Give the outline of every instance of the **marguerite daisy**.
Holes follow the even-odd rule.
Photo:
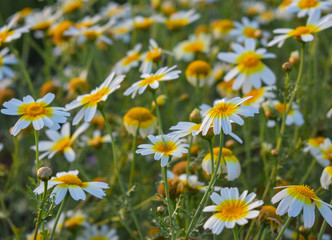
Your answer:
[[[320,181],[322,188],[328,190],[329,188],[329,186],[332,182],[332,166],[329,166],[325,168],[324,169],[321,176]]]
[[[189,145],[182,142],[186,141],[184,139],[180,139],[176,137],[171,137],[168,135],[160,135],[156,136],[150,135],[148,137],[152,144],[142,144],[138,146],[139,149],[135,152],[142,155],[147,155],[154,154],[154,159],[156,160],[160,160],[161,158],[161,167],[166,167],[171,156],[177,157],[181,157],[183,154],[188,152],[188,149]]]
[[[79,172],[78,170],[74,170],[67,172],[60,172],[56,174],[56,177],[52,177],[48,182],[47,188],[50,189],[55,186],[51,194],[51,195],[55,194],[55,204],[58,205],[65,197],[68,191],[74,200],[85,200],[87,195],[83,192],[85,191],[98,198],[102,198],[106,195],[103,189],[109,189],[109,184],[102,182],[84,182],[77,176]],[[33,192],[37,194],[42,194],[44,191],[44,182],[42,181],[38,187]]]
[[[167,19],[164,22],[168,29],[172,31],[179,30],[193,22],[200,18],[200,14],[197,13],[196,14],[194,9],[192,9],[188,11],[181,11],[174,13]]]
[[[222,148],[222,152],[221,165],[218,171],[219,174],[223,168],[227,174],[227,180],[232,181],[239,177],[241,172],[241,168],[239,160],[234,156],[232,151],[230,149],[226,148]],[[211,153],[208,153],[203,159],[202,163],[202,167],[205,172],[209,175],[213,174],[212,173]],[[214,159],[218,159],[220,148],[216,146],[213,150]],[[217,164],[215,161],[215,168]]]
[[[201,60],[198,60],[191,62],[188,66],[186,70],[186,77],[189,82],[194,86],[198,86],[200,87],[207,86],[211,86],[214,82],[214,76],[212,72],[212,70],[210,66],[206,61]]]
[[[248,219],[252,219],[258,217],[259,211],[253,209],[263,205],[263,201],[261,200],[250,203],[255,199],[256,195],[255,193],[250,193],[248,196],[248,190],[244,191],[239,197],[239,192],[237,188],[221,188],[221,195],[214,192],[210,197],[211,199],[216,205],[206,206],[203,210],[203,212],[215,212],[206,222],[203,227],[206,229],[211,229],[213,234],[219,235],[225,227],[229,229],[234,228],[236,224],[243,225],[248,223]]]
[[[321,143],[319,148],[319,152],[317,152],[315,157],[318,162],[323,166],[325,167],[331,165],[332,165],[332,143],[330,139],[329,138],[325,138],[323,143]]]
[[[305,151],[303,152],[310,152],[315,158],[320,151],[320,145],[324,142],[325,138],[323,137],[318,137],[314,138],[311,138],[307,140],[306,146],[303,150]]]
[[[268,46],[272,46],[278,43],[278,47],[281,47],[286,39],[290,37],[294,37],[296,40],[304,42],[309,42],[314,40],[314,34],[321,31],[331,27],[332,25],[332,14],[327,15],[322,18],[320,18],[320,11],[315,10],[317,11],[312,12],[309,17],[305,26],[298,26],[298,27],[294,29],[288,28],[282,28],[276,29],[272,32],[279,34],[281,35],[279,35],[274,37],[272,41],[268,43]]]
[[[82,125],[71,135],[70,130],[70,123],[67,122],[63,125],[60,133],[56,131],[52,130],[48,130],[45,132],[51,141],[39,141],[38,147],[39,151],[44,153],[39,156],[41,160],[46,157],[50,159],[57,153],[63,154],[67,160],[67,161],[71,162],[75,160],[76,155],[72,147],[76,138],[90,126],[86,123]],[[32,149],[36,151],[36,146],[33,146]]]
[[[128,73],[130,69],[138,66],[139,65],[139,61],[141,60],[143,55],[140,52],[142,45],[140,44],[136,44],[134,48],[131,50],[127,52],[126,56],[116,63],[114,67],[114,71],[119,74],[122,73]]]
[[[271,53],[267,53],[266,49],[262,48],[256,49],[256,43],[254,39],[246,39],[245,42],[244,47],[239,44],[233,44],[232,47],[235,52],[222,52],[218,54],[218,59],[231,63],[236,64],[235,67],[228,71],[224,78],[225,81],[231,81],[235,76],[236,78],[232,87],[234,90],[238,90],[242,85],[242,90],[245,94],[249,92],[252,88],[253,85],[255,89],[261,88],[262,83],[260,82],[262,81],[268,85],[272,85],[276,82],[276,78],[274,73],[260,60],[264,59],[275,58],[275,55]]]
[[[250,106],[241,106],[239,105],[251,98],[251,96],[244,98],[237,97],[230,100],[223,99],[215,101],[213,107],[206,109],[203,114],[204,118],[200,127],[199,132],[202,132],[203,135],[206,135],[212,124],[213,126],[213,131],[215,135],[220,134],[221,130],[227,135],[232,135],[232,127],[231,123],[233,122],[243,126],[244,122],[243,119],[238,115],[248,116],[252,117],[256,113],[258,113],[258,109],[254,107]]]
[[[93,132],[93,136],[90,138],[84,135],[81,138],[83,141],[87,143],[87,145],[91,146],[92,147],[97,148],[101,147],[103,143],[109,143],[111,142],[111,138],[109,134],[102,136],[101,131],[97,129]]]
[[[237,37],[237,42],[241,42],[240,43],[244,42],[248,39],[256,40],[262,38],[263,33],[264,34],[266,35],[266,33],[261,30],[260,30],[258,22],[253,20],[254,21],[250,21],[247,17],[243,17],[242,20],[242,22],[234,22],[235,28],[232,32],[233,35]]]
[[[328,10],[332,5],[332,4],[330,1],[310,0],[293,0],[293,2],[288,5],[286,9],[288,10],[286,11],[293,12],[291,13],[297,12],[297,15],[299,18],[304,17],[307,15],[310,15],[313,11],[317,11],[318,10],[320,12],[326,10]]]
[[[201,125],[199,122],[199,124],[191,122],[180,122],[175,126],[173,126],[169,129],[173,131],[174,132],[169,133],[168,135],[172,137],[175,136],[179,138],[185,137],[186,136],[195,133],[198,131],[199,131]]]
[[[248,93],[242,96],[244,97],[253,96],[242,104],[245,106],[252,106],[258,108],[260,108],[265,99],[270,99],[275,97],[275,94],[270,91],[275,88],[272,86],[267,86],[269,87],[265,87],[257,89],[253,89]]]
[[[39,99],[36,102],[30,95],[23,97],[23,101],[14,98],[9,101],[4,103],[3,106],[6,108],[1,110],[2,113],[8,115],[23,115],[18,121],[12,129],[11,134],[15,136],[23,129],[27,128],[30,125],[31,121],[35,130],[40,130],[45,125],[50,128],[55,130],[60,128],[59,123],[66,123],[67,117],[71,115],[67,111],[66,113],[64,108],[60,107],[47,107],[47,105],[51,103],[55,97],[55,95],[51,93],[47,93],[44,97]]]
[[[304,227],[309,228],[313,226],[315,219],[315,215],[314,211],[316,206],[328,224],[332,227],[332,209],[331,211],[332,206],[322,201],[309,186],[303,185],[294,185],[292,186],[283,186],[277,188],[286,188],[276,194],[271,200],[273,204],[281,201],[277,208],[276,214],[283,216],[287,211],[289,217],[297,217],[303,208],[303,215]]]
[[[8,54],[9,50],[8,48],[3,48],[0,52],[0,81],[6,78],[13,78],[15,74],[14,75],[14,71],[8,66],[12,65],[17,64],[17,60],[12,54]]]
[[[159,82],[162,81],[166,81],[173,80],[178,78],[181,71],[179,70],[171,71],[177,67],[176,65],[170,68],[166,67],[160,68],[156,73],[144,74],[140,77],[144,79],[135,83],[127,89],[124,93],[125,96],[132,95],[132,99],[136,96],[137,92],[141,94],[149,87],[153,89],[157,89],[159,86]]]
[[[93,118],[96,112],[98,103],[106,100],[109,95],[119,88],[121,83],[125,76],[121,75],[114,78],[115,73],[113,71],[100,86],[93,90],[88,94],[78,96],[77,99],[69,103],[65,106],[66,110],[71,110],[78,107],[83,106],[83,108],[75,115],[73,122],[73,126],[79,123],[84,116],[84,122],[90,122]]]
[[[22,33],[25,33],[29,31],[29,28],[27,27],[22,27],[15,29],[13,29],[14,26],[16,22],[17,18],[14,17],[9,23],[8,25],[4,25],[4,26],[0,28],[0,46],[1,46],[6,43],[8,43],[12,41],[21,37]]]

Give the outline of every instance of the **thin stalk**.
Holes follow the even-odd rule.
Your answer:
[[[327,226],[327,224],[326,220],[324,220],[320,229],[319,235],[318,236],[318,240],[322,240],[323,239],[323,235]]]
[[[278,235],[276,239],[274,240],[277,240],[281,239],[284,232],[288,226],[291,220],[291,217],[288,217],[288,218],[284,224],[284,225]]]
[[[109,134],[111,138],[111,142],[113,154],[114,165],[116,172],[117,177],[123,196],[124,196],[128,203],[129,209],[130,211],[140,237],[140,239],[144,240],[143,239],[143,238],[139,224],[135,213],[130,200],[126,192],[125,187],[121,178],[119,169],[117,156],[116,151],[115,143],[115,139],[112,132],[110,125],[106,116],[103,109],[100,109],[100,111],[104,119],[105,124]]]
[[[40,206],[37,219],[36,224],[35,230],[34,233],[34,240],[36,240],[37,239],[38,231],[40,225],[43,209],[44,205],[47,192],[47,189],[48,181],[44,181],[44,190],[41,203]]]
[[[209,145],[211,157],[211,176],[214,172],[214,157],[213,146],[212,139],[207,140],[209,141]]]
[[[300,182],[300,186],[302,184],[304,184],[304,182],[305,182],[312,171],[316,163],[316,161],[317,160],[313,159],[311,164],[306,171],[305,175],[303,176]]]
[[[287,115],[288,112],[286,111],[287,101],[288,88],[289,80],[289,72],[286,72],[286,78],[284,94],[284,100],[283,102],[284,106],[282,119],[281,128],[277,141],[277,149],[279,150],[281,146],[284,133],[285,127],[285,122]]]
[[[165,192],[167,203],[168,210],[169,214],[170,222],[170,226],[172,235],[172,239],[175,239],[175,235],[173,227],[174,226],[173,215],[173,208],[171,202],[169,191],[167,176],[167,166],[163,167],[162,168],[162,175],[164,183],[165,188]]]
[[[154,91],[152,91],[153,98],[155,105],[157,117],[159,128],[160,133],[163,134],[163,128],[162,124],[160,111],[159,108],[157,101],[156,92]]]
[[[62,212],[63,212],[63,210],[67,200],[68,200],[69,194],[68,192],[65,197],[60,206],[56,216],[55,223],[54,223],[52,231],[50,236],[50,240],[54,240],[53,239],[57,225]]]
[[[185,240],[187,240],[189,237],[193,229],[194,228],[203,208],[210,193],[211,189],[213,189],[215,183],[217,179],[218,174],[216,173],[219,171],[214,171],[214,172],[211,177],[208,187],[202,198],[200,203],[196,211],[192,220],[189,225],[188,230],[186,233]],[[221,163],[222,151],[219,151],[218,160],[217,164],[216,169],[219,169]],[[219,146],[221,150],[223,146],[223,133],[221,130],[220,137],[220,142]]]
[[[129,180],[128,189],[130,189],[132,185],[134,173],[135,167],[135,160],[136,154],[135,152],[137,144],[137,141],[139,133],[139,127],[138,125],[136,132],[134,136],[132,148],[132,159],[130,172],[130,176]]]
[[[233,232],[234,240],[239,240],[239,238],[238,229],[236,225],[232,230],[233,230]]]

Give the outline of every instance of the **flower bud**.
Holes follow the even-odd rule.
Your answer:
[[[298,65],[300,61],[299,52],[297,51],[293,51],[293,53],[292,51],[289,59],[289,62],[294,66]]]
[[[48,167],[42,167],[38,169],[37,174],[38,179],[40,179],[42,181],[47,181],[51,179],[53,171],[52,173],[52,170]]]
[[[289,62],[285,62],[282,66],[283,71],[286,72],[290,72],[292,69],[292,64]]]
[[[157,209],[157,213],[160,217],[161,216],[165,214],[165,208],[162,206],[158,206]]]
[[[195,108],[190,114],[190,118],[189,116],[190,121],[196,123],[200,123],[202,120],[200,112],[201,111],[197,108]]]
[[[276,156],[279,154],[279,150],[277,149],[272,149],[271,151],[271,155]]]

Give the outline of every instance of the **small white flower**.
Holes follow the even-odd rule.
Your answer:
[[[332,166],[329,166],[325,168],[324,169],[321,176],[320,180],[322,188],[327,190],[329,189],[329,185],[332,183]]]

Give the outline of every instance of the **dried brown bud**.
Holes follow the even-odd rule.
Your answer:
[[[53,171],[52,173],[52,170],[48,167],[42,167],[38,169],[37,173],[37,177],[42,181],[47,181],[51,179]]]
[[[285,62],[282,66],[283,71],[288,72],[290,72],[292,69],[292,64],[289,62]]]

